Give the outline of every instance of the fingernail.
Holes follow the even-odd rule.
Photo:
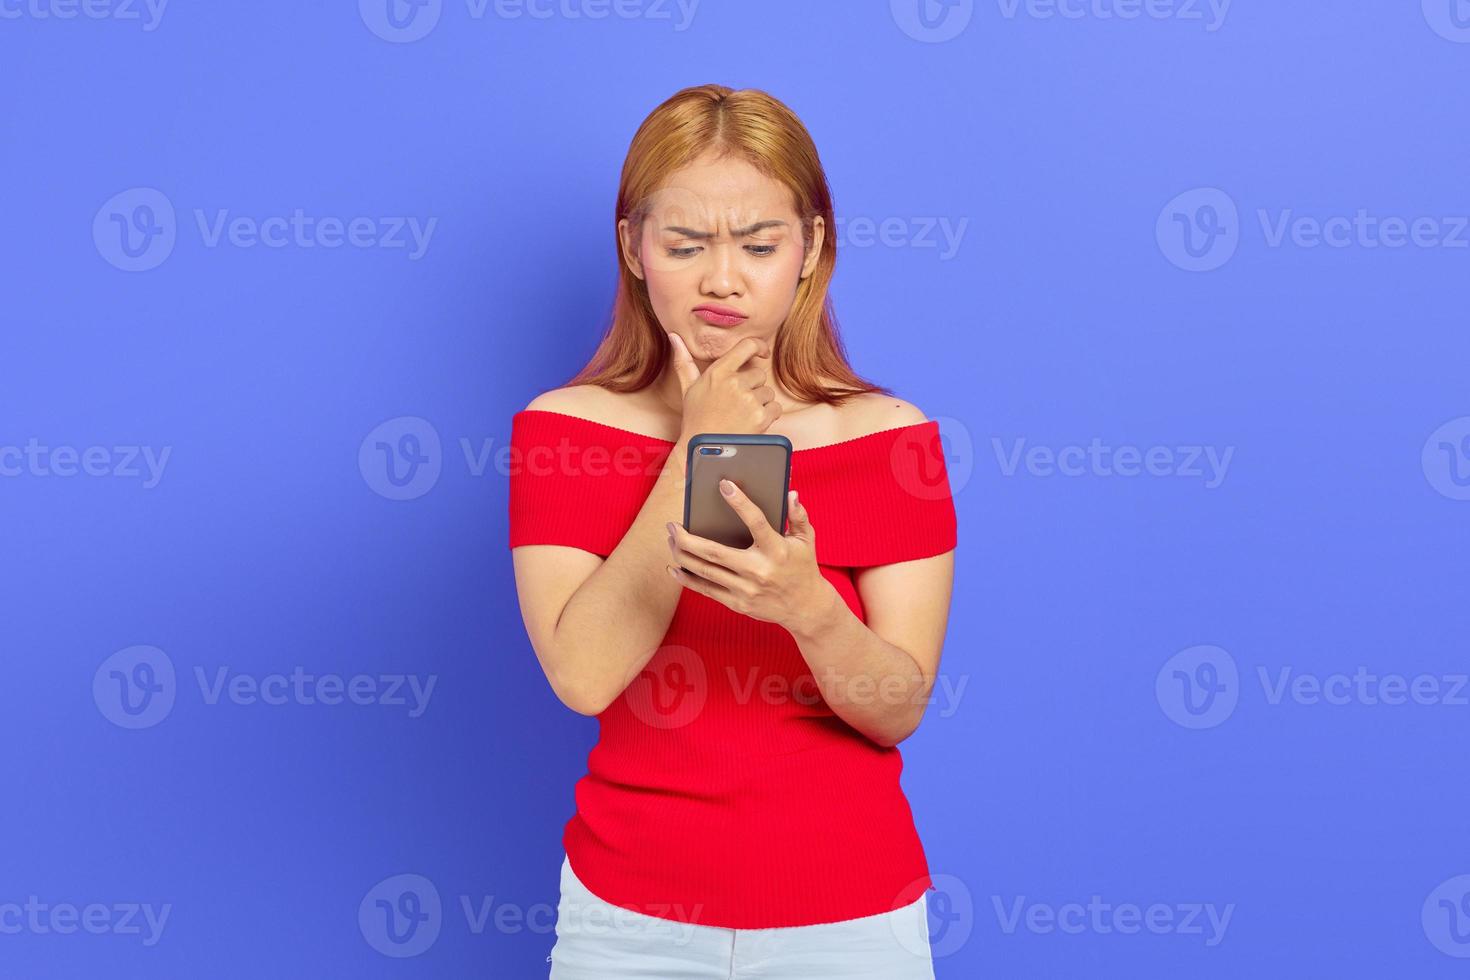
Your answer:
[[[674,524],[671,522],[666,522],[666,529],[671,539],[674,534]]]
[[[722,479],[720,485],[721,492],[725,495],[732,495],[734,491],[734,484],[730,481],[726,479]]]
[[[666,566],[669,576],[677,580],[677,574],[675,570],[672,566]]]

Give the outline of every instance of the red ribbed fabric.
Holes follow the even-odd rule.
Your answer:
[[[574,872],[595,895],[612,904],[672,920],[739,929],[799,926],[870,916],[912,904],[930,885],[927,863],[900,780],[903,760],[897,748],[878,747],[827,707],[794,639],[783,627],[749,618],[686,588],[658,653],[599,717],[600,737],[575,788],[576,811],[564,829],[563,844]],[[820,570],[859,618],[866,618],[850,570],[940,554],[957,546],[956,518],[936,422],[927,421],[793,453],[791,481],[813,522]],[[652,489],[672,442],[559,413],[526,409],[513,416],[509,498],[509,546],[553,543],[607,556],[617,547]]]

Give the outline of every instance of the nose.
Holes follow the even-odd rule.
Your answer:
[[[722,297],[726,297],[739,293],[742,285],[738,243],[726,240],[711,243],[706,252],[707,260],[701,287],[705,294]]]

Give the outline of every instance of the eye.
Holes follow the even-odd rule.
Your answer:
[[[763,257],[773,255],[777,250],[778,246],[772,245],[757,245],[755,246],[747,246],[747,248],[752,254]]]
[[[666,252],[669,256],[683,258],[691,257],[699,249],[698,245],[678,248],[666,248]]]

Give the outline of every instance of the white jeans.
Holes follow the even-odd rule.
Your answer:
[[[816,925],[765,929],[733,929],[692,924],[641,914],[606,903],[586,889],[564,857],[549,980],[729,980],[733,977],[769,980],[933,980],[925,895],[904,908],[866,917]]]

